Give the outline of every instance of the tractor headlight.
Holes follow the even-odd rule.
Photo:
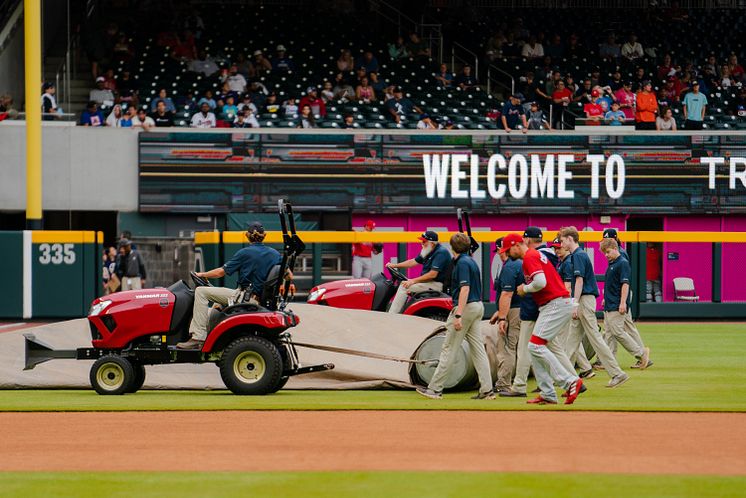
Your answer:
[[[89,313],[89,316],[96,316],[102,313],[108,306],[112,304],[112,300],[104,300],[92,306]]]
[[[326,289],[322,287],[318,287],[318,288],[313,289],[308,297],[307,301],[310,302],[314,302],[319,300],[323,295],[326,291]]]

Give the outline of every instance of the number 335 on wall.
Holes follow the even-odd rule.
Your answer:
[[[62,244],[60,243],[51,244],[45,243],[39,245],[39,250],[40,254],[39,259],[39,263],[43,265],[53,264],[54,265],[58,265],[62,264],[71,265],[76,262],[75,244],[69,243]]]

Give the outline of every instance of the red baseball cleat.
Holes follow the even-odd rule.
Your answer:
[[[541,405],[550,404],[558,404],[556,403],[558,402],[545,399],[540,396],[538,396],[535,398],[527,401],[527,404],[537,404]]]
[[[564,404],[573,404],[573,403],[581,392],[582,386],[583,388],[583,383],[582,379],[578,378],[575,382],[572,383],[567,391],[567,397]]]

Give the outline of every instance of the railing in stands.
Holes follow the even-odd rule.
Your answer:
[[[443,44],[442,25],[438,23],[429,22],[424,14],[419,21],[402,12],[398,7],[384,0],[377,0],[371,3],[371,10],[396,27],[397,34],[406,39],[409,33],[417,33],[421,39],[427,43],[430,49],[431,57],[436,60],[442,61],[444,54]]]
[[[429,0],[429,8],[458,9],[462,8],[495,9],[578,9],[582,8],[615,9],[652,9],[657,8],[665,10],[670,7],[663,2],[652,2],[648,0],[543,0],[539,1],[533,0]],[[699,9],[744,9],[744,0],[678,0],[678,9],[682,10]]]
[[[511,95],[515,93],[515,80],[514,76],[493,64],[489,64],[487,67],[487,92],[491,94],[493,90],[492,85],[495,84],[509,91]],[[502,77],[507,77],[510,81],[510,86],[498,79],[498,75]]]

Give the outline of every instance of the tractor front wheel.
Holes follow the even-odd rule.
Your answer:
[[[244,395],[262,395],[275,392],[280,382],[283,369],[283,362],[279,351],[276,345],[267,339],[256,336],[245,336],[234,340],[224,349],[219,366],[221,376],[227,388],[235,394]]]
[[[133,366],[127,359],[113,355],[107,355],[98,359],[93,365],[90,372],[90,381],[92,386],[99,395],[122,395],[130,391],[136,376]]]

